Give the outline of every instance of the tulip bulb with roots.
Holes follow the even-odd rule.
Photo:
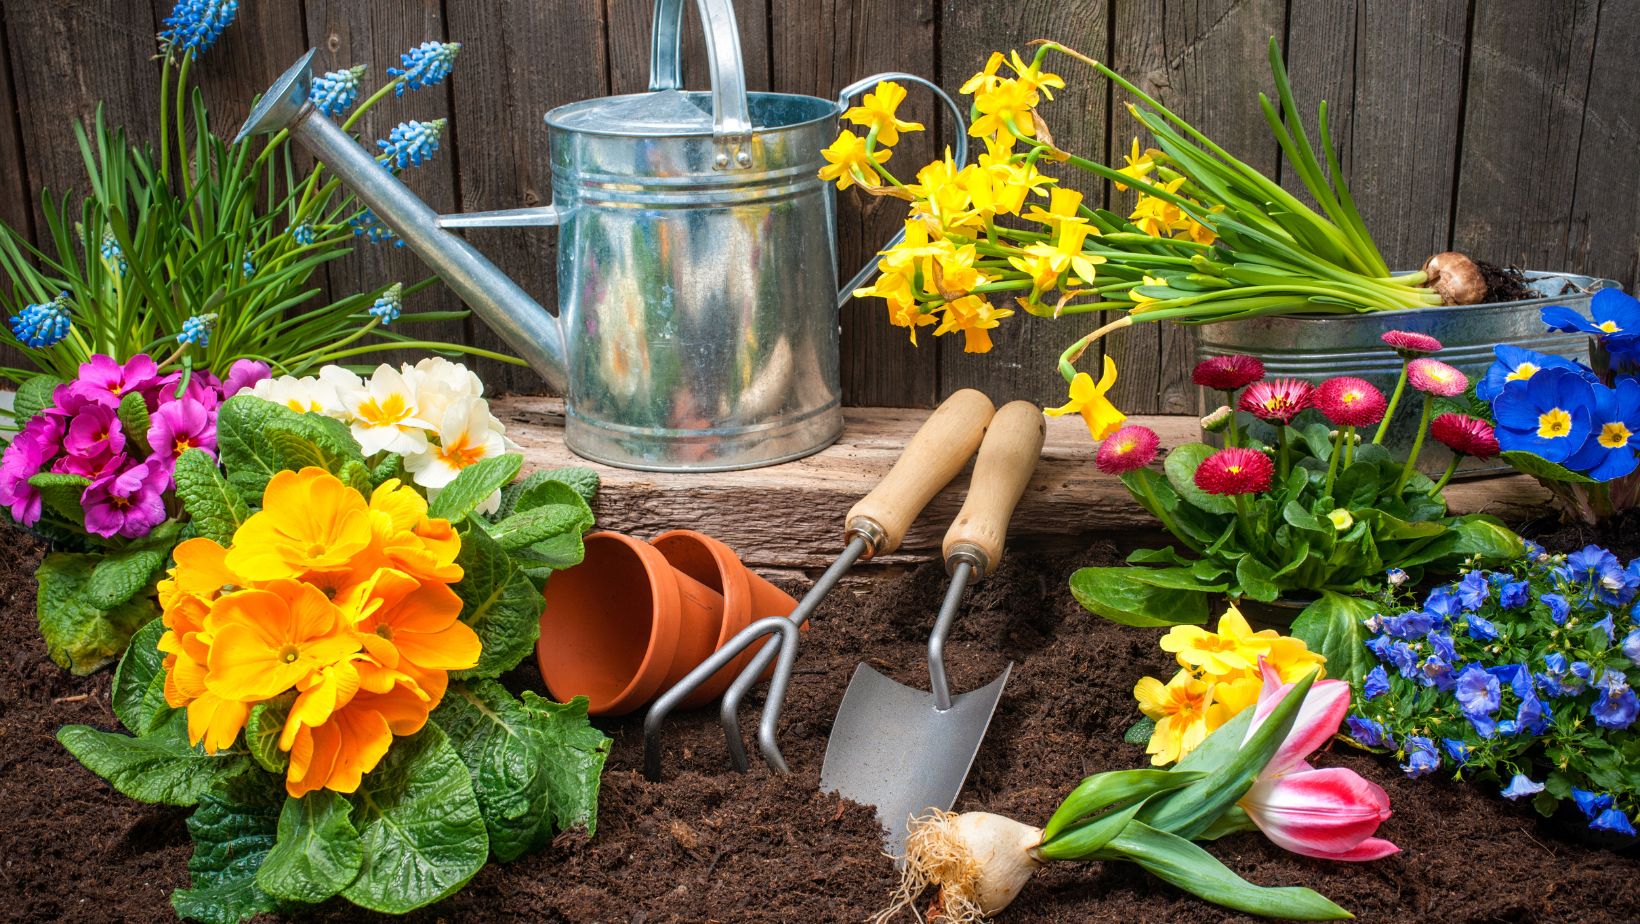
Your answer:
[[[1042,829],[996,814],[981,812],[958,813],[939,811],[911,820],[901,885],[892,905],[877,916],[876,921],[885,922],[903,909],[910,908],[928,886],[939,887],[939,918],[952,924],[971,924],[999,911],[1012,902],[1034,874],[1047,862],[1034,853],[1042,840]]]

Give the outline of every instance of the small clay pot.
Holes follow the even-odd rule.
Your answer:
[[[588,696],[591,715],[622,715],[643,706],[711,654],[718,644],[724,612],[724,595],[674,567],[655,545],[607,530],[586,536],[583,562],[553,575],[547,583],[537,657],[540,670],[552,697],[564,702],[578,695]]]
[[[722,542],[697,531],[678,529],[661,534],[650,541],[674,568],[723,595],[723,616],[714,651],[727,642],[752,622],[768,616],[787,616],[796,608],[796,600],[742,564],[733,550]],[[680,704],[680,708],[696,708],[720,697],[769,639],[764,637],[718,671]],[[765,676],[774,668],[771,664]]]

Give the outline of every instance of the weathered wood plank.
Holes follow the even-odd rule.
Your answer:
[[[958,88],[985,64],[991,52],[1017,49],[1027,61],[1035,51],[1025,43],[1036,38],[1054,39],[1102,61],[1109,57],[1109,3],[1105,0],[1073,0],[1051,3],[1018,3],[1011,0],[945,0],[941,8],[941,84],[965,107],[972,98],[956,96]],[[943,394],[961,387],[981,387],[998,402],[1022,398],[1046,406],[1062,403],[1066,385],[1057,371],[1057,357],[1071,341],[1089,329],[1089,318],[1057,321],[1032,317],[1007,299],[998,299],[998,306],[1017,310],[993,334],[994,348],[987,354],[966,354],[960,334],[941,338],[940,387]],[[1057,55],[1048,58],[1048,69],[1066,78],[1067,86],[1039,108],[1059,147],[1102,162],[1107,158],[1107,86],[1103,78],[1079,62]],[[1085,202],[1096,207],[1105,204],[1106,183],[1074,167],[1053,165],[1042,168],[1068,187],[1084,192]]]
[[[306,24],[300,0],[280,0],[280,2],[240,3],[234,23],[223,33],[218,43],[196,61],[191,72],[196,85],[201,89],[210,118],[210,130],[218,136],[230,139],[242,123],[257,96],[280,74],[308,49]],[[175,0],[152,0],[153,19],[161,24],[175,5]]]
[[[1569,219],[1567,265],[1584,273],[1618,279],[1632,291],[1640,274],[1640,182],[1636,182],[1640,137],[1640,59],[1633,51],[1640,42],[1640,5],[1606,0],[1601,6],[1577,160],[1576,185]]]
[[[573,0],[549,5],[534,3],[502,4],[450,3],[450,35],[468,43],[451,83],[456,114],[455,153],[462,211],[485,210],[543,205],[553,198],[549,144],[543,114],[558,105],[607,93],[602,6],[599,0]],[[470,233],[471,241],[543,305],[556,310],[557,230],[522,228]],[[491,388],[541,392],[547,387],[532,370],[484,361],[477,366]],[[472,343],[503,352],[508,348],[478,318],[472,318]]]
[[[34,194],[28,178],[20,127],[15,105],[11,105],[0,114],[0,164],[4,167],[0,181],[0,221],[30,240],[34,240],[33,209]],[[10,104],[16,100],[11,74],[13,69],[2,11],[0,11],[0,101]],[[0,345],[0,367],[30,368],[22,352],[9,346]]]
[[[609,60],[609,94],[643,93],[648,87],[654,0],[607,0],[607,44]],[[769,7],[767,0],[737,0],[733,5],[738,28],[748,90],[770,90]],[[682,53],[684,86],[689,89],[707,89],[710,84],[704,37],[694,0],[685,0]]]
[[[935,81],[936,10],[932,0],[853,0],[778,0],[771,12],[773,89],[833,98],[845,85],[874,73],[903,70]],[[888,326],[881,300],[852,300],[841,311],[843,337],[842,376],[845,402],[852,404],[932,406],[939,395],[937,348],[930,346],[927,329],[918,339],[924,346],[915,349],[907,342],[906,331]],[[840,284],[848,281],[903,224],[905,202],[848,191],[838,196],[838,264]],[[909,97],[901,109],[902,118],[923,122],[929,130],[903,137],[889,165],[909,178],[945,144],[948,129],[929,94],[908,86]]]
[[[885,474],[928,412],[890,408],[848,409],[844,437],[830,448],[797,462],[743,472],[695,475],[625,471],[580,460],[563,447],[561,403],[553,399],[519,397],[500,400],[492,406],[526,456],[526,469],[578,465],[596,468],[604,483],[595,508],[600,527],[647,537],[678,525],[700,530],[729,543],[753,568],[809,568],[822,567],[839,553],[845,512]],[[1117,532],[1154,532],[1158,525],[1128,495],[1118,480],[1100,473],[1091,464],[1093,447],[1079,419],[1049,419],[1042,459],[1013,517],[1009,535],[1010,543],[1081,547]],[[1540,513],[1548,494],[1525,476],[1453,484],[1446,493],[1455,511],[1482,510],[1515,519]],[[960,506],[967,481],[965,474],[933,501],[909,532],[901,549],[880,562],[900,565],[936,557],[943,534]],[[1200,438],[1194,418],[1156,417],[1139,421],[1156,428],[1168,447]]]

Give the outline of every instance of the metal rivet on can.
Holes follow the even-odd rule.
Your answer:
[[[743,168],[751,166],[752,158],[748,151],[741,150],[737,153],[736,160],[737,164]]]
[[[714,166],[718,169],[723,169],[728,167],[729,163],[729,155],[725,152],[719,150],[714,159]]]

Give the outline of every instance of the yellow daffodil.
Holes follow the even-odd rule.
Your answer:
[[[1134,303],[1133,313],[1140,313],[1148,309],[1152,303],[1159,301],[1158,297],[1145,294],[1139,291],[1139,287],[1164,287],[1168,285],[1164,278],[1147,274],[1142,277],[1140,285],[1128,290],[1128,294]]]
[[[845,129],[822,154],[828,165],[819,169],[819,178],[835,182],[841,191],[858,183],[863,186],[874,187],[881,185],[882,180],[877,168],[891,157],[893,151],[885,149],[873,153],[867,150],[866,140]]]
[[[1094,440],[1103,440],[1118,429],[1126,418],[1105,396],[1114,385],[1117,377],[1117,368],[1111,357],[1105,355],[1102,375],[1097,384],[1088,373],[1077,373],[1069,386],[1069,402],[1057,408],[1044,409],[1044,413],[1050,416],[1060,416],[1071,413],[1081,414]]]
[[[1188,218],[1178,206],[1167,200],[1156,196],[1141,195],[1129,219],[1135,223],[1143,233],[1158,237],[1170,237],[1174,231],[1184,228]],[[1168,193],[1176,194],[1185,181],[1183,176],[1166,183],[1161,187]]]
[[[892,81],[882,81],[877,84],[874,90],[866,94],[860,106],[853,107],[845,112],[843,118],[850,123],[875,131],[878,142],[886,146],[893,146],[898,142],[900,132],[921,131],[925,127],[920,123],[901,120],[896,117],[897,106],[907,97],[907,90],[901,85]]]
[[[997,76],[997,72],[1006,59],[1002,52],[992,52],[981,71],[969,78],[959,89],[960,94],[970,95],[991,90],[995,88],[1002,78]]]
[[[1031,86],[1017,79],[1003,78],[993,87],[975,94],[974,107],[980,114],[969,127],[969,134],[975,137],[1016,132],[1027,137],[1035,135],[1031,112],[1039,101],[1039,95]]]
[[[1033,205],[1023,217],[1028,220],[1043,223],[1056,230],[1066,224],[1084,224],[1088,221],[1078,213],[1083,197],[1078,191],[1062,187],[1055,187],[1050,194],[1050,201],[1048,209],[1044,210],[1039,206]]]
[[[1106,257],[1082,251],[1082,245],[1090,229],[1087,225],[1067,223],[1059,228],[1055,244],[1038,243],[1027,246],[1020,257],[1009,257],[1010,264],[1028,275],[1033,281],[1033,300],[1038,300],[1041,294],[1055,287],[1064,273],[1072,273],[1084,283],[1091,284],[1096,277],[1096,265],[1106,262]]]
[[[1044,99],[1053,100],[1052,89],[1063,89],[1066,85],[1064,79],[1057,75],[1042,71],[1040,62],[1036,60],[1027,65],[1021,58],[1017,51],[1011,51],[1009,63],[1018,76],[1020,83],[1035,92],[1039,92]]]
[[[1161,153],[1150,148],[1141,153],[1138,138],[1134,137],[1131,144],[1131,152],[1125,156],[1126,166],[1116,169],[1118,173],[1136,180],[1145,181],[1156,166],[1155,156]],[[1116,182],[1115,188],[1120,191],[1127,191],[1129,186]]]
[[[993,347],[989,331],[997,327],[1000,320],[1015,313],[1010,309],[997,309],[981,296],[969,295],[947,303],[944,307],[941,324],[935,331],[936,336],[959,330],[965,335],[964,351],[970,353],[986,353]]]
[[[989,279],[974,266],[977,257],[977,245],[969,244],[959,247],[948,241],[941,241],[934,253],[931,262],[930,282],[935,291],[948,299],[958,298],[968,293],[973,288]]]
[[[1151,756],[1153,765],[1159,766],[1175,762],[1201,744],[1209,732],[1209,715],[1214,709],[1211,685],[1181,670],[1165,684],[1153,677],[1141,678],[1133,690],[1141,711],[1156,723],[1146,750]]]

